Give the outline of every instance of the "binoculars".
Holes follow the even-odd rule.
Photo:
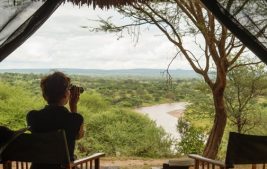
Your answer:
[[[70,86],[70,90],[74,90],[75,88],[79,88],[80,93],[83,93],[84,92],[84,88],[82,87],[81,87],[71,84]]]

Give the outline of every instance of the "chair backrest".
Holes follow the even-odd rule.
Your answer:
[[[235,164],[262,164],[267,163],[267,136],[246,135],[232,132],[230,132],[225,162],[226,166],[230,167],[234,165]]]
[[[57,164],[69,164],[70,162],[69,153],[65,133],[63,130],[53,132],[45,133],[34,133],[32,134],[24,133],[20,135],[8,145],[1,155],[3,161],[20,161],[40,163]]]

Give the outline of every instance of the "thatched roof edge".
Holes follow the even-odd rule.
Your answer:
[[[95,8],[96,7],[104,8],[108,8],[112,7],[128,5],[136,2],[142,2],[140,3],[145,2],[149,0],[63,0],[66,2],[70,2],[76,5],[80,6],[85,5],[89,5],[87,6],[91,5]]]

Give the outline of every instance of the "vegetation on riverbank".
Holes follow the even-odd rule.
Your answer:
[[[95,152],[103,151],[109,156],[127,156],[150,157],[168,157],[174,155],[170,150],[172,141],[163,129],[156,126],[156,124],[147,117],[134,112],[133,109],[140,106],[156,104],[168,102],[172,102],[180,100],[180,96],[175,94],[181,88],[169,88],[164,79],[159,80],[153,79],[148,80],[140,79],[125,79],[97,78],[85,76],[72,76],[72,83],[79,85],[84,87],[86,92],[80,96],[79,111],[85,118],[86,135],[82,140],[78,142],[77,153],[80,157]],[[26,126],[25,117],[29,110],[42,108],[45,104],[42,98],[39,86],[39,82],[42,75],[30,74],[21,74],[5,73],[0,75],[0,94],[1,98],[0,103],[0,125],[5,125],[15,130]],[[174,86],[180,86],[188,81],[176,81]]]
[[[247,66],[245,67],[241,67],[234,71],[228,75],[228,81],[226,91],[224,96],[227,110],[228,119],[219,153],[217,157],[223,159],[226,152],[226,146],[228,138],[228,135],[230,131],[255,135],[267,135],[267,102],[266,98],[267,84],[266,80],[267,76],[265,69],[264,71],[265,66]],[[210,90],[200,81],[195,83],[194,90],[191,91],[192,96],[190,100],[190,104],[184,114],[183,119],[188,123],[184,127],[190,128],[192,135],[190,132],[186,132],[186,136],[190,139],[194,138],[191,144],[184,145],[192,150],[194,146],[189,147],[193,142],[199,153],[202,152],[200,144],[200,142],[204,143],[205,141],[202,134],[208,135],[211,128],[212,127],[214,112],[213,102]]]

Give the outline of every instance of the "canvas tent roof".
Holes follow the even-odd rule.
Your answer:
[[[253,52],[263,61],[267,64],[267,0],[201,0],[204,5],[214,14],[216,18],[220,21],[237,37]]]
[[[0,0],[0,62],[4,59],[19,46],[39,28],[57,8],[63,1],[71,2],[76,5],[93,5],[93,7],[108,8],[115,6],[126,5],[131,3],[148,1],[150,0],[11,0]],[[267,0],[201,0],[204,5],[231,31],[253,52],[263,61],[267,64]],[[233,6],[230,9],[229,6]]]

